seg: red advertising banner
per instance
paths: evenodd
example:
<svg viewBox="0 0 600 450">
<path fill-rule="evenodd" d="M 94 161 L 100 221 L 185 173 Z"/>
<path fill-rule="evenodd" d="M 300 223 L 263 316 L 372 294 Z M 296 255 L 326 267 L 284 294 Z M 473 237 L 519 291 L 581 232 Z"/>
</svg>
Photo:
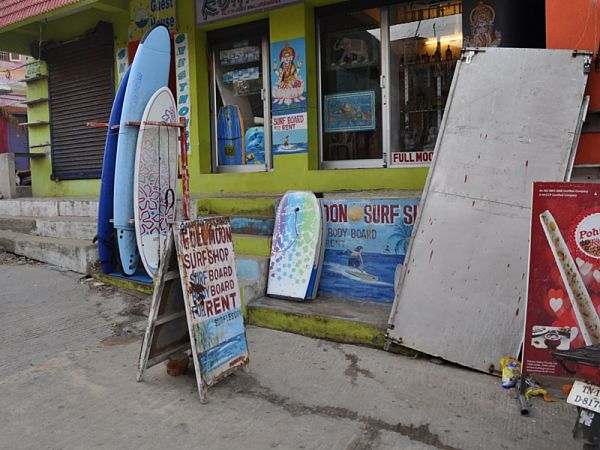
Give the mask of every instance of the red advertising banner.
<svg viewBox="0 0 600 450">
<path fill-rule="evenodd" d="M 533 187 L 528 294 L 524 346 L 524 373 L 560 376 L 572 376 L 552 358 L 551 352 L 577 349 L 600 343 L 600 318 L 598 313 L 600 305 L 600 184 L 556 182 L 536 182 Z M 585 374 L 592 381 L 600 382 L 600 377 L 593 371 Z"/>
</svg>

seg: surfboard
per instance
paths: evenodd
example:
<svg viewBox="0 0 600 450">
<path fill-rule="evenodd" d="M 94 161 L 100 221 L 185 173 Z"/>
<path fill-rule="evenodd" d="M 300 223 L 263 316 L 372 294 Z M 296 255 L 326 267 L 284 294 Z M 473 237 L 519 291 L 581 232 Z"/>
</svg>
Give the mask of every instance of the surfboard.
<svg viewBox="0 0 600 450">
<path fill-rule="evenodd" d="M 177 128 L 143 124 L 146 122 L 177 123 L 176 103 L 168 87 L 162 87 L 150 99 L 143 114 L 137 141 L 134 182 L 134 211 L 136 240 L 142 263 L 148 274 L 154 276 L 158 271 L 160 258 L 168 236 L 168 224 L 175 221 L 178 163 L 178 135 Z"/>
<path fill-rule="evenodd" d="M 378 277 L 375 276 L 359 269 L 346 269 L 346 272 L 351 275 L 366 281 L 377 281 Z"/>
<path fill-rule="evenodd" d="M 244 130 L 243 119 L 237 105 L 228 105 L 220 108 L 217 120 L 217 130 L 219 161 L 220 165 L 237 165 L 246 164 L 246 155 L 244 141 Z"/>
<path fill-rule="evenodd" d="M 136 127 L 124 125 L 129 121 L 141 121 L 142 115 L 150 98 L 158 89 L 167 85 L 170 65 L 170 39 L 168 30 L 164 25 L 159 25 L 148 32 L 141 41 L 130 69 L 129 81 L 125 92 L 118 136 L 114 191 L 114 227 L 117 233 L 119 253 L 122 270 L 125 275 L 134 275 L 140 258 L 137 247 L 134 223 L 133 190 L 135 154 L 138 132 Z"/>
<path fill-rule="evenodd" d="M 317 198 L 312 192 L 297 191 L 289 191 L 282 198 L 277 210 L 272 243 L 267 292 L 268 296 L 298 300 L 313 299 L 316 295 L 323 256 L 323 236 L 324 222 L 321 206 Z"/>
<path fill-rule="evenodd" d="M 130 72 L 128 68 L 122 79 L 114 99 L 108 124 L 108 128 L 103 161 L 99 199 L 97 226 L 97 242 L 101 269 L 103 273 L 108 274 L 114 271 L 116 266 L 117 260 L 116 254 L 117 250 L 113 222 L 113 203 L 115 168 L 118 134 L 118 129 L 112 129 L 111 127 L 119 124 L 121 115 L 125 91 L 128 81 Z"/>
</svg>

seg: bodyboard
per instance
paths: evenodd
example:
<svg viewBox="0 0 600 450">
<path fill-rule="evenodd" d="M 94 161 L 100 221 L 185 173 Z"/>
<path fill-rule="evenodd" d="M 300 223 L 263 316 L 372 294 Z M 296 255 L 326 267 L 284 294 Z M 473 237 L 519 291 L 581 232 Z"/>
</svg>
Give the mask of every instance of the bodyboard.
<svg viewBox="0 0 600 450">
<path fill-rule="evenodd" d="M 241 165 L 246 163 L 243 119 L 237 105 L 228 105 L 220 108 L 217 120 L 217 129 L 219 161 L 220 165 Z"/>
<path fill-rule="evenodd" d="M 277 210 L 272 244 L 267 293 L 269 296 L 292 299 L 301 301 L 314 298 L 318 287 L 318 278 L 322 264 L 323 251 L 322 240 L 324 222 L 320 203 L 312 192 L 294 191 L 289 191 L 282 198 Z"/>
</svg>

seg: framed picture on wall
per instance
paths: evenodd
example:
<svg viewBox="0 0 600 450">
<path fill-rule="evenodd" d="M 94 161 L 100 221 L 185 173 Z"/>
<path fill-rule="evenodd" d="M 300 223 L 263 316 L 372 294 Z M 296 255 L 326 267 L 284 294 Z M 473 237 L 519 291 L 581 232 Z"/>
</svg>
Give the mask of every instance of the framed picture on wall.
<svg viewBox="0 0 600 450">
<path fill-rule="evenodd" d="M 376 126 L 375 93 L 372 91 L 358 91 L 354 92 L 341 93 L 324 96 L 324 132 L 329 133 L 370 130 L 374 130 Z"/>
</svg>

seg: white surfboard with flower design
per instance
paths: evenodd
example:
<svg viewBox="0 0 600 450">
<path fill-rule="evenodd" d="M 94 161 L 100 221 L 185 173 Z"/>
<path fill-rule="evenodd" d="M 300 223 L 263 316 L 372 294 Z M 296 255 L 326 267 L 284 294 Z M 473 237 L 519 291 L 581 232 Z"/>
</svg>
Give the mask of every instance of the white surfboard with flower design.
<svg viewBox="0 0 600 450">
<path fill-rule="evenodd" d="M 136 237 L 142 263 L 150 276 L 157 274 L 161 254 L 165 246 L 168 233 L 168 224 L 175 221 L 178 165 L 178 128 L 154 125 L 144 122 L 178 123 L 175 101 L 169 89 L 163 86 L 150 99 L 143 114 L 137 142 L 134 181 L 134 209 Z"/>
</svg>

